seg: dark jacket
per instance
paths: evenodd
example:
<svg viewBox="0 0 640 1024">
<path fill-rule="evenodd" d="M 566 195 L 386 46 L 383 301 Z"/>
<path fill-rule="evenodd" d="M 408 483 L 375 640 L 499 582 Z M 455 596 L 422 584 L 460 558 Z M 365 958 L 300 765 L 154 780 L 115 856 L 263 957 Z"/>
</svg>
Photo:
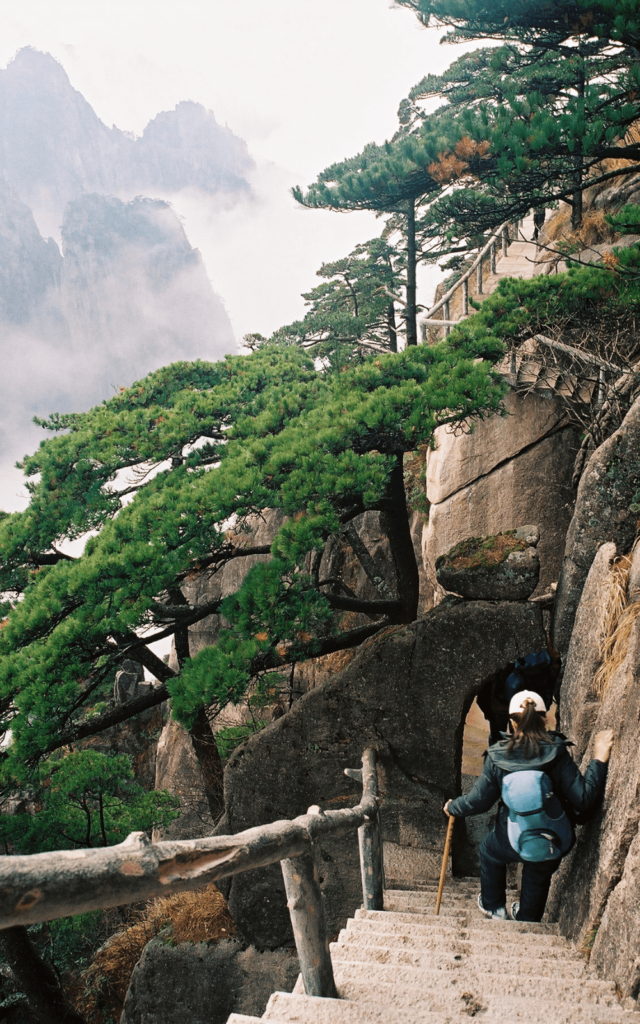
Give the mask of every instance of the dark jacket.
<svg viewBox="0 0 640 1024">
<path fill-rule="evenodd" d="M 502 779 L 512 771 L 529 770 L 545 771 L 552 780 L 554 793 L 561 801 L 571 817 L 571 810 L 582 812 L 589 810 L 603 791 L 606 777 L 607 765 L 594 759 L 590 763 L 583 777 L 566 749 L 570 742 L 561 733 L 549 732 L 550 742 L 542 745 L 540 755 L 528 759 L 517 749 L 507 754 L 507 737 L 492 746 L 487 751 L 482 773 L 469 793 L 452 801 L 449 810 L 453 816 L 464 817 L 488 811 L 501 797 Z"/>
</svg>

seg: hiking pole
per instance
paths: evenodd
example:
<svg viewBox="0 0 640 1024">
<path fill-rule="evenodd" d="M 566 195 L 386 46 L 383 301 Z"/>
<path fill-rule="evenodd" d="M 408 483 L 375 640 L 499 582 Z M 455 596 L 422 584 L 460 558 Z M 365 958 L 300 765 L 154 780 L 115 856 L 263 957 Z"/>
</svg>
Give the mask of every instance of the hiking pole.
<svg viewBox="0 0 640 1024">
<path fill-rule="evenodd" d="M 450 848 L 454 822 L 454 817 L 450 815 L 447 830 L 443 856 L 440 876 L 435 909 L 435 915 L 439 915 L 440 908 L 446 873 L 446 869 Z"/>
</svg>

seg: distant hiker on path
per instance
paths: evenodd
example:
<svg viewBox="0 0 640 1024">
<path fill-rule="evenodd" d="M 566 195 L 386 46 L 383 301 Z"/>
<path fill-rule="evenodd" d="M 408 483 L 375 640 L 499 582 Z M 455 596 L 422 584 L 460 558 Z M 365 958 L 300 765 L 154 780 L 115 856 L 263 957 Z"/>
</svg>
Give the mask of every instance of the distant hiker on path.
<svg viewBox="0 0 640 1024">
<path fill-rule="evenodd" d="M 506 907 L 506 864 L 523 862 L 520 901 L 512 904 L 513 920 L 534 922 L 542 920 L 552 876 L 573 842 L 572 810 L 582 812 L 591 808 L 604 789 L 608 761 L 614 737 L 611 729 L 595 734 L 594 756 L 583 777 L 568 753 L 570 742 L 560 733 L 545 730 L 546 706 L 539 694 L 523 690 L 511 699 L 509 714 L 513 732 L 488 748 L 482 773 L 470 792 L 446 803 L 443 810 L 451 817 L 465 817 L 488 811 L 496 801 L 500 801 L 495 828 L 483 838 L 480 848 L 481 890 L 478 900 L 479 909 L 488 917 L 500 920 L 510 919 Z"/>
<path fill-rule="evenodd" d="M 536 209 L 533 216 L 534 224 L 534 239 L 537 243 L 539 236 L 540 230 L 543 226 L 545 222 L 546 211 L 543 209 Z"/>
</svg>

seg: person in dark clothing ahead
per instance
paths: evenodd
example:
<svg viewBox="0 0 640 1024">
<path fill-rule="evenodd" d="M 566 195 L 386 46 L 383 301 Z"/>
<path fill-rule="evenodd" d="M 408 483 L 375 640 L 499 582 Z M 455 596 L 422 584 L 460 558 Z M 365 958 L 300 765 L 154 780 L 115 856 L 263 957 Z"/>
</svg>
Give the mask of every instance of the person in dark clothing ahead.
<svg viewBox="0 0 640 1024">
<path fill-rule="evenodd" d="M 574 841 L 572 820 L 575 812 L 583 812 L 591 808 L 604 789 L 607 767 L 613 740 L 613 730 L 604 730 L 595 735 L 594 756 L 583 777 L 567 751 L 569 741 L 560 733 L 545 729 L 546 706 L 539 694 L 524 690 L 514 696 L 508 707 L 512 733 L 490 747 L 486 753 L 483 771 L 470 792 L 446 803 L 444 809 L 450 817 L 465 817 L 488 811 L 498 799 L 500 803 L 494 829 L 484 837 L 480 847 L 481 891 L 478 900 L 480 910 L 488 917 L 499 920 L 510 919 L 506 907 L 506 864 L 523 862 L 521 899 L 512 905 L 512 919 L 532 922 L 542 920 L 552 875 Z"/>
</svg>

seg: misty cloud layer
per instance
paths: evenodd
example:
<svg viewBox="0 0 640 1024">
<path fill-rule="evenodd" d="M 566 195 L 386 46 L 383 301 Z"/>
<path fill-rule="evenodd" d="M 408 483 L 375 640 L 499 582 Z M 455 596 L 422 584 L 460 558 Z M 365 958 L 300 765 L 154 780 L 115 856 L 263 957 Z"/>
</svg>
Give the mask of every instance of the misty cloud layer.
<svg viewBox="0 0 640 1024">
<path fill-rule="evenodd" d="M 0 74 L 0 350 L 3 359 L 0 380 L 0 507 L 9 510 L 25 506 L 22 476 L 12 465 L 48 435 L 31 423 L 32 416 L 87 409 L 160 366 L 183 359 L 215 360 L 236 349 L 233 330 L 221 299 L 215 294 L 199 251 L 191 246 L 181 222 L 168 202 L 140 196 L 139 192 L 170 194 L 187 188 L 204 197 L 222 195 L 226 204 L 251 196 L 247 176 L 254 166 L 244 143 L 199 104 L 187 101 L 151 120 L 140 139 L 103 124 L 83 97 L 72 87 L 62 66 L 48 55 L 26 47 Z"/>
<path fill-rule="evenodd" d="M 87 194 L 67 205 L 62 226 L 63 256 L 54 241 L 42 239 L 31 212 L 6 185 L 0 192 L 0 318 L 2 365 L 0 380 L 0 464 L 3 468 L 0 508 L 22 507 L 15 497 L 20 490 L 20 472 L 8 468 L 47 434 L 30 422 L 33 415 L 87 409 L 155 368 L 180 359 L 217 359 L 236 349 L 233 332 L 222 302 L 213 291 L 199 252 L 192 248 L 174 211 L 163 201 L 140 198 L 126 203 L 114 197 Z"/>
</svg>

